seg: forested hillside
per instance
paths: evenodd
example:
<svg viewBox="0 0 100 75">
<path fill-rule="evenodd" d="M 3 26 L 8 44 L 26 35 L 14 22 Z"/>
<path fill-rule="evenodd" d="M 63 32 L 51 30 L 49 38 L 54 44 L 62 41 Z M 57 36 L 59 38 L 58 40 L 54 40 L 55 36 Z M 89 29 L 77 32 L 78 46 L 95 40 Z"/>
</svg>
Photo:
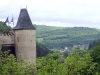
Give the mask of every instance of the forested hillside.
<svg viewBox="0 0 100 75">
<path fill-rule="evenodd" d="M 4 32 L 12 29 L 11 28 L 10 26 L 4 25 L 2 21 L 0 21 L 0 32 Z"/>
<path fill-rule="evenodd" d="M 100 30 L 95 28 L 81 27 L 57 27 L 49 26 L 43 25 L 45 26 L 41 25 L 34 25 L 36 26 L 37 40 L 38 42 L 43 44 L 45 46 L 50 49 L 57 49 L 64 48 L 66 46 L 70 47 L 69 46 L 73 47 L 71 46 L 75 45 L 83 45 L 83 44 L 87 45 L 91 42 L 100 38 Z"/>
<path fill-rule="evenodd" d="M 100 44 L 100 39 L 99 39 L 97 40 L 96 40 L 90 43 L 88 48 L 89 50 L 96 46 L 99 46 Z"/>
</svg>

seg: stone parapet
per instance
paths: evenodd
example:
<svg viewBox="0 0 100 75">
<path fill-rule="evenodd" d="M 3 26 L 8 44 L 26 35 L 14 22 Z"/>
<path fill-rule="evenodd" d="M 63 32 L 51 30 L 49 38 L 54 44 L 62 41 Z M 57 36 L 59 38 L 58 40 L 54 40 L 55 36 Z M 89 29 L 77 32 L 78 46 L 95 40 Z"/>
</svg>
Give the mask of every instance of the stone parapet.
<svg viewBox="0 0 100 75">
<path fill-rule="evenodd" d="M 14 44 L 14 36 L 13 32 L 2 32 L 4 33 L 0 33 L 0 43 L 1 45 L 8 44 Z"/>
</svg>

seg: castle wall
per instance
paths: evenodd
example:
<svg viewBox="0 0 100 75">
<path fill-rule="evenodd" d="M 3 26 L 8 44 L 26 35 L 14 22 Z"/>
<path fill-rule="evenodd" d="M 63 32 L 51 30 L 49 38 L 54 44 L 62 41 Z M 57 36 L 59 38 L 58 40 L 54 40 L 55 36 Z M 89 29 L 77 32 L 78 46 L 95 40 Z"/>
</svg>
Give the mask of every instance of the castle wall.
<svg viewBox="0 0 100 75">
<path fill-rule="evenodd" d="M 0 34 L 0 44 L 14 44 L 14 35 L 13 34 L 9 34 L 5 33 L 6 34 Z"/>
<path fill-rule="evenodd" d="M 35 30 L 16 30 L 14 31 L 15 35 L 15 48 L 17 59 L 23 58 L 24 59 L 28 61 L 36 62 L 36 37 Z M 21 57 L 20 55 L 21 53 Z"/>
</svg>

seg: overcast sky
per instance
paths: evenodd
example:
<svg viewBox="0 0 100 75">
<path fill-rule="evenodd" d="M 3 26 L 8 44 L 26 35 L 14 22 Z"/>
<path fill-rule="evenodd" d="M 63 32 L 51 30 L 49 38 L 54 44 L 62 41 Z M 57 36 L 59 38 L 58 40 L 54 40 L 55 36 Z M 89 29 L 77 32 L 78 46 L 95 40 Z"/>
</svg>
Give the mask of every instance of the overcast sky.
<svg viewBox="0 0 100 75">
<path fill-rule="evenodd" d="M 15 26 L 19 15 L 19 13 L 21 8 L 26 8 L 26 6 L 32 22 L 34 24 L 43 24 L 53 26 L 71 27 L 76 27 L 74 26 L 80 27 L 78 26 L 84 27 L 88 27 L 99 28 L 100 30 L 100 0 L 0 0 L 0 19 L 1 21 L 5 21 L 8 15 L 10 20 L 12 17 L 12 13 L 13 15 L 15 23 Z"/>
</svg>

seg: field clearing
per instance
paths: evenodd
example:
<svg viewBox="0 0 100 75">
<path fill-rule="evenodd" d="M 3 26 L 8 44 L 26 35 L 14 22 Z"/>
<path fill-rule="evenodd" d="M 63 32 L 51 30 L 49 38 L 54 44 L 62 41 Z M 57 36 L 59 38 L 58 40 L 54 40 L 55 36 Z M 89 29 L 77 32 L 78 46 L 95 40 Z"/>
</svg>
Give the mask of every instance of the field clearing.
<svg viewBox="0 0 100 75">
<path fill-rule="evenodd" d="M 37 38 L 37 40 L 36 38 L 37 42 L 42 43 L 43 39 L 44 38 Z"/>
</svg>

